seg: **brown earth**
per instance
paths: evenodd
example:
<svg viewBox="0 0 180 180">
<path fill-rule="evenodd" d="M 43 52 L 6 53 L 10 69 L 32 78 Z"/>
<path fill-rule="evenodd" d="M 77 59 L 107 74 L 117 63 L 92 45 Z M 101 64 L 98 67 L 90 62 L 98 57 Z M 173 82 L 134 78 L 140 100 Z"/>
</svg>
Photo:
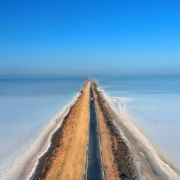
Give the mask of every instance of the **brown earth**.
<svg viewBox="0 0 180 180">
<path fill-rule="evenodd" d="M 51 149 L 45 156 L 40 163 L 40 165 L 32 179 L 35 180 L 59 180 L 57 179 L 64 180 L 82 180 L 84 179 L 86 163 L 86 154 L 88 138 L 89 113 L 90 85 L 89 80 L 85 85 L 83 90 L 76 103 L 72 106 L 70 111 L 67 117 L 65 118 L 61 128 L 55 133 Z"/>
<path fill-rule="evenodd" d="M 117 167 L 115 163 L 114 162 L 114 158 L 112 148 L 112 143 L 110 135 L 109 130 L 106 124 L 104 115 L 100 108 L 100 106 L 98 100 L 97 94 L 95 90 L 95 87 L 93 86 L 94 101 L 95 103 L 97 118 L 99 122 L 99 126 L 100 136 L 101 143 L 102 157 L 104 169 L 106 179 L 109 180 L 120 180 L 119 175 L 117 171 Z"/>
<path fill-rule="evenodd" d="M 137 179 L 134 170 L 132 163 L 132 159 L 127 145 L 125 141 L 121 136 L 119 132 L 115 126 L 113 122 L 113 119 L 117 117 L 115 117 L 113 112 L 107 103 L 103 96 L 98 89 L 97 84 L 93 82 L 93 89 L 96 107 L 96 112 L 98 117 L 100 130 L 101 145 L 103 162 L 104 166 L 105 175 L 107 180 L 133 180 Z"/>
<path fill-rule="evenodd" d="M 88 138 L 88 130 L 90 115 L 90 102 L 89 104 L 90 96 L 90 80 L 85 85 L 83 90 L 80 95 L 77 101 L 71 108 L 68 114 L 64 119 L 62 125 L 53 136 L 51 146 L 45 155 L 41 158 L 38 166 L 35 173 L 31 179 L 34 180 L 84 180 L 85 176 L 86 161 L 86 157 Z M 99 123 L 100 133 L 101 150 L 105 176 L 106 180 L 132 180 L 136 179 L 131 164 L 131 160 L 128 149 L 126 143 L 117 130 L 115 126 L 112 121 L 113 117 L 113 112 L 109 107 L 102 94 L 98 91 L 96 83 L 92 83 L 93 85 L 93 91 L 97 117 Z"/>
</svg>

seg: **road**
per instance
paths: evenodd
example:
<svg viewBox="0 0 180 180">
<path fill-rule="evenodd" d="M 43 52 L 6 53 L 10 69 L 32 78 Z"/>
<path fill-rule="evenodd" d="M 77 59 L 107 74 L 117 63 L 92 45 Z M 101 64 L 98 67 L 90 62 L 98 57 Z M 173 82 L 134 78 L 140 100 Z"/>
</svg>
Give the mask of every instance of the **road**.
<svg viewBox="0 0 180 180">
<path fill-rule="evenodd" d="M 95 109 L 94 99 L 93 95 L 92 86 L 90 89 L 90 115 L 89 134 L 89 140 L 87 156 L 86 173 L 86 180 L 104 180 L 104 174 L 102 162 L 100 146 L 99 133 L 98 121 L 97 120 Z"/>
</svg>

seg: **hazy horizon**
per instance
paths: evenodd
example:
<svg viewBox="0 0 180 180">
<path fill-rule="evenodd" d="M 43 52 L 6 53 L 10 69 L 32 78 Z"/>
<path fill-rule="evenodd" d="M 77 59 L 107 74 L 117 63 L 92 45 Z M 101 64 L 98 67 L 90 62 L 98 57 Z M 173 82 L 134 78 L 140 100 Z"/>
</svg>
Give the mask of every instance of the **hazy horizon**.
<svg viewBox="0 0 180 180">
<path fill-rule="evenodd" d="M 87 69 L 80 71 L 73 71 L 66 69 L 62 70 L 64 71 L 58 70 L 50 71 L 47 69 L 30 69 L 32 70 L 26 69 L 1 69 L 0 67 L 0 77 L 9 77 L 13 76 L 18 77 L 34 76 L 41 77 L 45 76 L 49 77 L 52 76 L 66 77 L 70 76 L 70 77 L 74 76 L 76 77 L 81 76 L 79 77 L 84 76 L 88 77 L 92 76 L 133 76 L 131 75 L 138 76 L 144 76 L 142 75 L 149 76 L 163 76 L 172 75 L 172 76 L 176 75 L 180 75 L 180 71 L 177 69 L 176 71 L 175 69 L 171 71 L 166 70 L 162 69 L 155 69 L 151 70 L 147 69 L 140 69 L 142 70 L 136 69 L 127 71 L 127 70 L 117 70 L 111 71 L 107 70 L 101 71 L 96 70 L 98 71 L 85 70 Z"/>
</svg>

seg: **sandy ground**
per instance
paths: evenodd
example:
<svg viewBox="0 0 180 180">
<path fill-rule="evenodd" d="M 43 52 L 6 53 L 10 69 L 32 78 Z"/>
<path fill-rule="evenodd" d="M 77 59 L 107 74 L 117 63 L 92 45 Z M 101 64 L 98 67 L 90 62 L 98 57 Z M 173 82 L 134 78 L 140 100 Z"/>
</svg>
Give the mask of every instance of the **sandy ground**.
<svg viewBox="0 0 180 180">
<path fill-rule="evenodd" d="M 89 112 L 90 86 L 89 80 L 85 85 L 83 90 L 76 103 L 72 107 L 59 130 L 55 133 L 52 139 L 52 144 L 48 153 L 44 155 L 37 168 L 35 174 L 32 179 L 35 180 L 59 180 L 57 179 L 64 180 L 82 180 L 84 179 L 86 164 L 86 157 L 88 137 L 89 116 Z"/>
<path fill-rule="evenodd" d="M 88 137 L 89 112 L 89 96 L 90 83 L 87 83 L 81 95 L 80 96 L 78 101 L 72 109 L 70 115 L 66 121 L 66 123 L 63 129 L 63 138 L 61 141 L 62 146 L 59 147 L 54 156 L 54 161 L 53 159 L 52 165 L 46 177 L 47 180 L 59 180 L 57 179 L 66 180 L 82 180 L 84 176 L 85 172 L 86 156 L 87 143 Z"/>
<path fill-rule="evenodd" d="M 115 116 L 113 111 L 112 111 L 102 93 L 98 89 L 97 83 L 93 83 L 96 100 L 96 106 L 100 127 L 101 143 L 103 158 L 104 168 L 107 179 L 111 179 L 132 180 L 139 180 L 137 177 L 137 172 L 135 164 L 133 162 L 133 157 L 132 157 L 126 141 L 119 131 L 118 127 L 114 124 L 114 120 Z"/>
<path fill-rule="evenodd" d="M 95 102 L 97 118 L 99 122 L 100 136 L 101 143 L 102 157 L 104 168 L 104 170 L 105 176 L 107 180 L 118 180 L 120 179 L 117 171 L 117 167 L 115 163 L 114 162 L 114 158 L 112 148 L 112 144 L 110 134 L 105 122 L 105 119 L 103 113 L 100 108 L 98 101 L 96 91 L 95 93 L 94 88 L 93 86 L 94 102 Z"/>
</svg>

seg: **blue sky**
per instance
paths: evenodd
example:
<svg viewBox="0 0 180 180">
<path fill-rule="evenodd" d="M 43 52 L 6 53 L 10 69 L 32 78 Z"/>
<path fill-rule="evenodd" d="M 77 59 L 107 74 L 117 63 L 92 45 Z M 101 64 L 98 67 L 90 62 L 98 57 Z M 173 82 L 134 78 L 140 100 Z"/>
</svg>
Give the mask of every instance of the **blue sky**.
<svg viewBox="0 0 180 180">
<path fill-rule="evenodd" d="M 39 0 L 0 0 L 0 73 L 30 73 L 61 74 L 96 74 L 149 73 L 176 73 L 180 72 L 180 0 L 174 0 L 106 0 L 102 1 L 98 0 Z"/>
</svg>

